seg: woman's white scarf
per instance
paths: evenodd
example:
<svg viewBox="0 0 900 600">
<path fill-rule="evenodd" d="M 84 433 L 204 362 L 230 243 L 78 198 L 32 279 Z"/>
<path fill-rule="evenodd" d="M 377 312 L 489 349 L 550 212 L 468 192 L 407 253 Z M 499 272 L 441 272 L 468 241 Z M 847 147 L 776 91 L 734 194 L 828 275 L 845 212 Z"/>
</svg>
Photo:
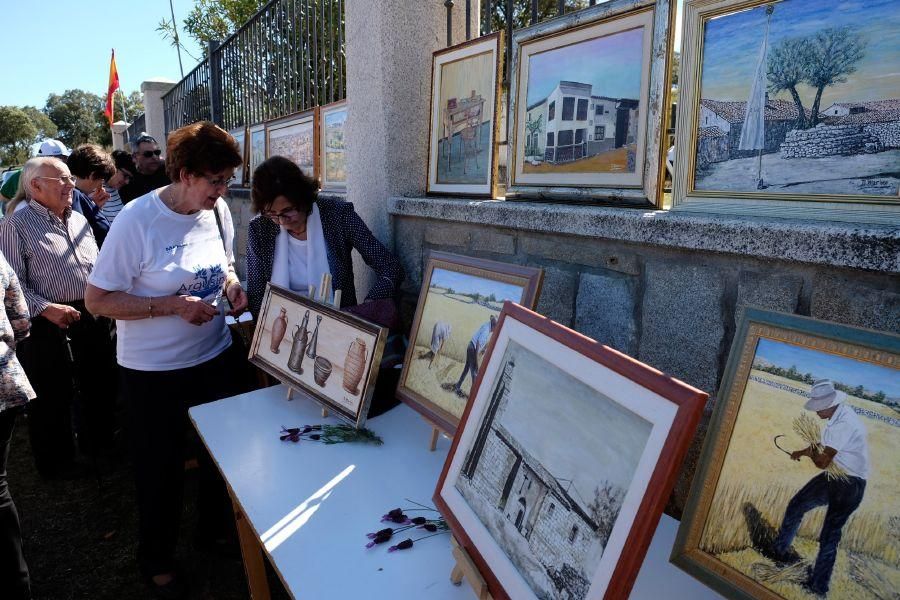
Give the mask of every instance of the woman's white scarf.
<svg viewBox="0 0 900 600">
<path fill-rule="evenodd" d="M 323 229 L 318 207 L 314 202 L 312 210 L 307 219 L 307 280 L 313 285 L 318 286 L 323 273 L 331 273 L 328 261 Z M 276 238 L 271 283 L 290 290 L 289 245 L 289 232 L 282 226 Z M 304 290 L 299 293 L 307 296 L 308 290 Z"/>
</svg>

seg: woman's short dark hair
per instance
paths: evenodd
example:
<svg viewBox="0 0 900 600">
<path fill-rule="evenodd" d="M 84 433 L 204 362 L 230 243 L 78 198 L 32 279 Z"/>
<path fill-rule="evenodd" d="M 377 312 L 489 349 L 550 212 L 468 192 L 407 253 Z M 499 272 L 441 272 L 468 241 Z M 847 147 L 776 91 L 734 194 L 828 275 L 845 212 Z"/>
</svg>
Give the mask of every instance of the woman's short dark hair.
<svg viewBox="0 0 900 600">
<path fill-rule="evenodd" d="M 182 169 L 193 175 L 205 175 L 219 172 L 240 166 L 243 160 L 242 154 L 236 141 L 229 133 L 209 121 L 201 121 L 180 128 L 169 134 L 167 141 L 166 160 L 165 165 L 166 173 L 172 182 L 179 182 Z"/>
<path fill-rule="evenodd" d="M 114 150 L 111 155 L 113 161 L 115 165 L 116 169 L 123 169 L 127 171 L 132 175 L 137 171 L 131 153 L 121 150 Z"/>
<path fill-rule="evenodd" d="M 109 154 L 100 147 L 92 144 L 83 144 L 74 149 L 69 156 L 67 163 L 72 174 L 82 179 L 94 178 L 108 180 L 116 173 L 116 166 Z"/>
<path fill-rule="evenodd" d="M 318 187 L 316 180 L 304 174 L 300 167 L 288 158 L 280 156 L 273 156 L 261 163 L 253 173 L 251 201 L 251 207 L 254 212 L 261 213 L 274 202 L 277 197 L 283 195 L 296 210 L 307 213 L 311 210 L 316 198 Z"/>
</svg>

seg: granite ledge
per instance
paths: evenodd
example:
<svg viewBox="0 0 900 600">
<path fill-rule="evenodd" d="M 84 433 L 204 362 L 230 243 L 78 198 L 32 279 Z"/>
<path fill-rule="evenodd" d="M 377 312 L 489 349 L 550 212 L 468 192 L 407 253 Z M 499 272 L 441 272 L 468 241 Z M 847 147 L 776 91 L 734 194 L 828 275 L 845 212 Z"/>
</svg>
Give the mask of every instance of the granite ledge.
<svg viewBox="0 0 900 600">
<path fill-rule="evenodd" d="M 474 200 L 433 197 L 391 197 L 388 204 L 391 215 L 476 224 L 529 231 L 602 238 L 675 248 L 734 254 L 757 258 L 790 261 L 891 273 L 900 273 L 900 226 L 858 225 L 847 223 L 808 221 L 756 217 L 739 217 L 674 213 L 670 211 L 493 200 Z"/>
</svg>

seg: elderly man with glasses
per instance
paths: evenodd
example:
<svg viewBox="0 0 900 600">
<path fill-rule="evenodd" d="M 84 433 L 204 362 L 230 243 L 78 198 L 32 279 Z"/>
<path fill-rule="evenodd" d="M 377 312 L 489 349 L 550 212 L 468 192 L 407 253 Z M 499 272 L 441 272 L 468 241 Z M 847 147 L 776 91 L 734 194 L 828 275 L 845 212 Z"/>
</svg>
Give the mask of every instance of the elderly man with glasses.
<svg viewBox="0 0 900 600">
<path fill-rule="evenodd" d="M 102 451 L 111 450 L 113 431 L 116 370 L 110 320 L 92 316 L 84 307 L 85 286 L 99 252 L 88 220 L 71 209 L 75 180 L 65 163 L 47 157 L 30 159 L 24 166 L 22 178 L 29 200 L 26 206 L 0 222 L 0 250 L 5 255 L 20 281 L 32 319 L 31 337 L 20 344 L 17 354 L 38 396 L 28 408 L 28 425 L 37 469 L 45 477 L 64 475 L 74 466 L 75 451 L 71 410 L 73 402 L 78 445 L 82 452 L 95 456 Z"/>
<path fill-rule="evenodd" d="M 169 185 L 171 181 L 166 172 L 165 163 L 161 156 L 162 152 L 155 138 L 145 134 L 136 139 L 133 144 L 134 151 L 132 155 L 135 165 L 136 171 L 129 183 L 120 188 L 119 193 L 123 202 L 127 203 L 154 190 Z"/>
</svg>

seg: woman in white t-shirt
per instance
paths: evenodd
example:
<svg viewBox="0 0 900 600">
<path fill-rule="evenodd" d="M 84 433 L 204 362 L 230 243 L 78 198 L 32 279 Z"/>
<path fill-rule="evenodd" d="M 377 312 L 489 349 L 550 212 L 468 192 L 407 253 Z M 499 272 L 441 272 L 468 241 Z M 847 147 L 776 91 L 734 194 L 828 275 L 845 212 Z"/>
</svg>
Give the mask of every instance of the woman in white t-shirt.
<svg viewBox="0 0 900 600">
<path fill-rule="evenodd" d="M 233 137 L 209 121 L 186 126 L 168 135 L 166 171 L 173 183 L 132 201 L 119 213 L 91 274 L 84 299 L 90 312 L 116 319 L 121 392 L 128 408 L 139 517 L 138 559 L 142 574 L 156 593 L 177 599 L 187 594 L 186 585 L 176 577 L 175 551 L 183 497 L 184 432 L 189 407 L 243 392 L 238 374 L 245 359 L 232 344 L 221 304 L 225 295 L 233 308 L 228 314 L 239 314 L 247 307 L 247 297 L 234 271 L 232 250 L 234 233 L 230 212 L 221 196 L 243 158 Z M 232 523 L 225 488 L 206 452 L 198 447 L 201 466 L 197 542 L 209 546 L 222 543 L 228 523 Z"/>
</svg>

